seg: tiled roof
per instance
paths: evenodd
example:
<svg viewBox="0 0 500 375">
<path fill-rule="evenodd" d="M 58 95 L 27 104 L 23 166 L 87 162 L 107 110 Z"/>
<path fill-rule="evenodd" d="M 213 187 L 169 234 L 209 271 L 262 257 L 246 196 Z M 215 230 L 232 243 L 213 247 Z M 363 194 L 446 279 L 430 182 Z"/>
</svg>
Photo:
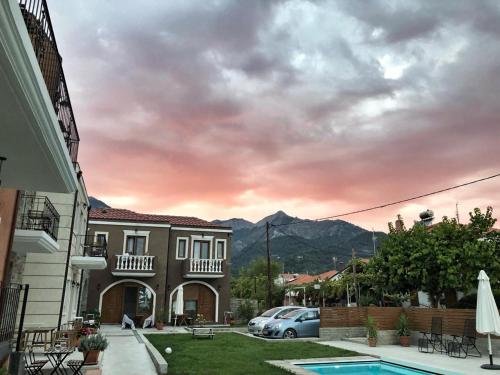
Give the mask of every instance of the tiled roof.
<svg viewBox="0 0 500 375">
<path fill-rule="evenodd" d="M 325 272 L 318 275 L 318 279 L 323 280 L 328 280 L 334 276 L 339 272 L 335 270 L 331 270 L 326 272 Z"/>
<path fill-rule="evenodd" d="M 317 276 L 313 275 L 302 274 L 288 283 L 290 285 L 299 285 L 311 283 L 317 279 Z"/>
<path fill-rule="evenodd" d="M 177 216 L 169 215 L 143 214 L 126 209 L 106 208 L 97 208 L 95 209 L 91 209 L 89 217 L 92 220 L 121 221 L 138 222 L 163 223 L 170 224 L 174 226 L 197 227 L 211 228 L 230 229 L 230 227 L 227 227 L 216 224 L 194 217 Z"/>
</svg>

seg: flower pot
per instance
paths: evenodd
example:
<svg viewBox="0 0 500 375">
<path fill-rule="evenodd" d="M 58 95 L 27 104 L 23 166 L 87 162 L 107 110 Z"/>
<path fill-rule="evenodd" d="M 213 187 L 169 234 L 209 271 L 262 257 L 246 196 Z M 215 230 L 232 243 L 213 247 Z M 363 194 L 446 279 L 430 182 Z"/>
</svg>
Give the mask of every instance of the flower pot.
<svg viewBox="0 0 500 375">
<path fill-rule="evenodd" d="M 371 347 L 376 347 L 377 341 L 377 339 L 375 338 L 369 337 L 368 340 L 368 345 Z"/>
<path fill-rule="evenodd" d="M 409 347 L 410 345 L 410 336 L 400 336 L 400 345 L 404 347 Z"/>
<path fill-rule="evenodd" d="M 157 330 L 163 330 L 164 326 L 164 323 L 162 322 L 156 322 L 155 326 Z"/>
<path fill-rule="evenodd" d="M 99 355 L 100 351 L 98 350 L 92 350 L 88 352 L 85 352 L 84 351 L 85 365 L 96 365 L 98 362 Z"/>
</svg>

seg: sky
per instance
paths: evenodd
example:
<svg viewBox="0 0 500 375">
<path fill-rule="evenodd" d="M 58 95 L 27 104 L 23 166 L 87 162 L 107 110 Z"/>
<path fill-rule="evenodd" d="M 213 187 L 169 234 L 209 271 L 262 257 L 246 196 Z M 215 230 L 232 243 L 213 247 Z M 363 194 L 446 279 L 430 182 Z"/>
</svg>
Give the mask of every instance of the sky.
<svg viewBox="0 0 500 375">
<path fill-rule="evenodd" d="M 48 0 L 50 11 L 81 138 L 79 158 L 89 193 L 114 207 L 133 209 L 140 212 L 177 214 L 213 220 L 240 217 L 255 221 L 280 209 L 293 216 L 313 219 L 398 200 L 500 172 L 500 6 L 498 1 L 235 1 L 218 0 L 186 1 L 118 1 L 88 0 L 82 1 Z M 437 216 L 455 216 L 457 204 L 461 222 L 474 207 L 494 206 L 496 218 L 500 211 L 500 178 L 407 204 L 343 218 L 366 228 L 384 230 L 399 212 L 408 223 L 418 218 L 418 213 L 430 207 Z"/>
</svg>

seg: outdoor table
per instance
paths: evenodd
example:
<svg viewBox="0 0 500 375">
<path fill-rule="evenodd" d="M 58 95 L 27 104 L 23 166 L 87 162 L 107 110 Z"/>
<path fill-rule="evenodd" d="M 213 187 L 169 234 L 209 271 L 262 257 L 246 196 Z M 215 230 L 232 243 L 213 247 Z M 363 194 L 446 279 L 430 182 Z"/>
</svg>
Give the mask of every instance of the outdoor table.
<svg viewBox="0 0 500 375">
<path fill-rule="evenodd" d="M 64 361 L 70 354 L 74 352 L 74 348 L 64 348 L 58 349 L 54 347 L 43 353 L 46 355 L 53 367 L 51 374 L 63 374 L 63 375 L 67 374 L 66 369 L 62 365 Z"/>
</svg>

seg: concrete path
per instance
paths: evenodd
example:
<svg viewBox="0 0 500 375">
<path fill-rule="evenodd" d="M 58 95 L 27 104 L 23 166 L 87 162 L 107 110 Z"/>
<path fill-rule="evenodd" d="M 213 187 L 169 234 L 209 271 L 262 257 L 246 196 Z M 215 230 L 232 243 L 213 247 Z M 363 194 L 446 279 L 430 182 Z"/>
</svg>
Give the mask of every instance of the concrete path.
<svg viewBox="0 0 500 375">
<path fill-rule="evenodd" d="M 480 368 L 481 364 L 489 363 L 488 356 L 483 355 L 483 358 L 478 358 L 470 357 L 463 359 L 449 357 L 445 354 L 433 353 L 420 353 L 415 345 L 407 348 L 396 345 L 382 345 L 375 347 L 369 347 L 365 344 L 356 343 L 344 341 L 326 341 L 318 343 L 321 344 L 355 351 L 362 354 L 377 356 L 389 362 L 411 365 L 417 368 L 431 370 L 439 370 L 437 372 L 448 375 L 467 375 L 492 374 L 492 372 Z M 500 363 L 500 358 L 494 357 L 494 363 Z"/>
<path fill-rule="evenodd" d="M 144 344 L 140 342 L 140 338 L 133 333 L 135 332 L 129 329 L 123 331 L 120 326 L 104 325 L 101 328 L 101 333 L 105 334 L 109 342 L 108 348 L 104 353 L 102 363 L 102 373 L 106 375 L 156 375 L 157 373 Z"/>
</svg>

